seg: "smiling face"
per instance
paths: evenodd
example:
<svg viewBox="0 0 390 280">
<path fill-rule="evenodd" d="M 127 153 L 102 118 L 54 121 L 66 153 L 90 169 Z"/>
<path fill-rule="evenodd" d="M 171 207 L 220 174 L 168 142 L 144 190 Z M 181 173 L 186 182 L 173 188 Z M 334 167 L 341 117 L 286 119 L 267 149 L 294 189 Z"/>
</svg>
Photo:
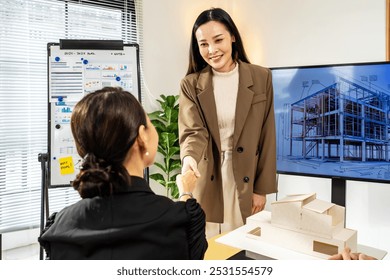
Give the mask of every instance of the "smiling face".
<svg viewBox="0 0 390 280">
<path fill-rule="evenodd" d="M 234 62 L 232 58 L 232 43 L 235 42 L 235 38 L 233 37 L 222 23 L 215 21 L 210 21 L 200 26 L 196 31 L 195 34 L 198 44 L 200 53 L 203 59 L 215 70 L 219 72 L 227 72 L 231 71 L 234 67 Z"/>
</svg>

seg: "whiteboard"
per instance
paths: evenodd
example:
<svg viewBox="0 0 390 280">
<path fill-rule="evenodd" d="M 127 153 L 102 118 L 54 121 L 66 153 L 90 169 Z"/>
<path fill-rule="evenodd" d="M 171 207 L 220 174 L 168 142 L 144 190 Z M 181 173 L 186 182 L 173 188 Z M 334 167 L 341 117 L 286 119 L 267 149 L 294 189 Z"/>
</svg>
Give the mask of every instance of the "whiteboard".
<svg viewBox="0 0 390 280">
<path fill-rule="evenodd" d="M 60 40 L 60 43 L 48 43 L 48 50 L 48 141 L 48 181 L 49 187 L 60 187 L 69 186 L 79 172 L 82 160 L 77 153 L 70 126 L 71 114 L 76 103 L 84 96 L 89 93 L 107 86 L 118 86 L 132 93 L 140 102 L 141 98 L 140 85 L 139 48 L 138 44 L 124 44 L 120 41 L 96 40 Z"/>
</svg>

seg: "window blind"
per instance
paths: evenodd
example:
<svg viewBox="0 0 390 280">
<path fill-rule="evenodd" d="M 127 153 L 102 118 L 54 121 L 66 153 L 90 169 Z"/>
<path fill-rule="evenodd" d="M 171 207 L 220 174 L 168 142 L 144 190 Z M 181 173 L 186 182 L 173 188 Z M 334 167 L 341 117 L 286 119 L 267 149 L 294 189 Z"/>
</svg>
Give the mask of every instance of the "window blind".
<svg viewBox="0 0 390 280">
<path fill-rule="evenodd" d="M 38 227 L 40 222 L 41 188 L 41 165 L 38 161 L 38 154 L 47 152 L 48 125 L 47 60 L 47 42 L 57 42 L 61 39 L 97 39 L 122 40 L 126 43 L 138 43 L 142 50 L 142 0 L 77 1 L 43 0 L 0 0 L 0 233 Z M 77 192 L 70 187 L 49 189 L 49 211 L 54 212 L 80 199 Z M 142 51 L 140 51 L 140 59 L 142 64 Z"/>
</svg>

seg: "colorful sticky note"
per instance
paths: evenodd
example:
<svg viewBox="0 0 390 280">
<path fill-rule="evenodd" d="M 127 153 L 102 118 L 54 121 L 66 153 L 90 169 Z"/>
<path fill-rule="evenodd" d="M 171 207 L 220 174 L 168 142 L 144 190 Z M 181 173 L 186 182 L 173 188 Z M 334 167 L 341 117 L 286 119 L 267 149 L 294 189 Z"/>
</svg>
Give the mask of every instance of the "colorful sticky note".
<svg viewBox="0 0 390 280">
<path fill-rule="evenodd" d="M 59 159 L 60 169 L 60 174 L 62 175 L 73 174 L 74 172 L 74 168 L 73 159 L 70 155 L 70 157 L 64 157 Z"/>
</svg>

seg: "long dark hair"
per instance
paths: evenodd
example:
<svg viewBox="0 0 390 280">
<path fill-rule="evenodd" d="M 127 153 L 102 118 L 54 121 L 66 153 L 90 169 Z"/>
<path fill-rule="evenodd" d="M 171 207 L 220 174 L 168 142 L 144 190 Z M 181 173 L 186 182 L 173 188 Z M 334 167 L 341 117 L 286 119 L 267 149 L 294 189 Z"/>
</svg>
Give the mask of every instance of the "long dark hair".
<svg viewBox="0 0 390 280">
<path fill-rule="evenodd" d="M 127 171 L 123 165 L 126 155 L 134 143 L 138 135 L 138 130 L 141 125 L 146 125 L 146 116 L 142 107 L 136 98 L 130 93 L 120 88 L 108 87 L 104 88 L 88 94 L 79 101 L 74 108 L 71 119 L 71 128 L 78 154 L 84 159 L 79 173 L 73 183 L 74 190 L 77 190 L 82 198 L 98 196 L 107 196 L 130 183 L 130 177 Z"/>
<path fill-rule="evenodd" d="M 232 36 L 234 36 L 235 40 L 232 44 L 232 57 L 233 61 L 240 60 L 244 62 L 250 63 L 245 51 L 241 37 L 239 32 L 235 24 L 230 16 L 227 12 L 220 8 L 211 8 L 211 9 L 203 11 L 198 17 L 193 25 L 190 45 L 189 56 L 189 64 L 188 69 L 186 75 L 197 72 L 203 69 L 207 64 L 204 60 L 200 54 L 199 48 L 195 34 L 198 28 L 202 25 L 210 21 L 216 21 L 222 23 L 227 29 Z"/>
</svg>

